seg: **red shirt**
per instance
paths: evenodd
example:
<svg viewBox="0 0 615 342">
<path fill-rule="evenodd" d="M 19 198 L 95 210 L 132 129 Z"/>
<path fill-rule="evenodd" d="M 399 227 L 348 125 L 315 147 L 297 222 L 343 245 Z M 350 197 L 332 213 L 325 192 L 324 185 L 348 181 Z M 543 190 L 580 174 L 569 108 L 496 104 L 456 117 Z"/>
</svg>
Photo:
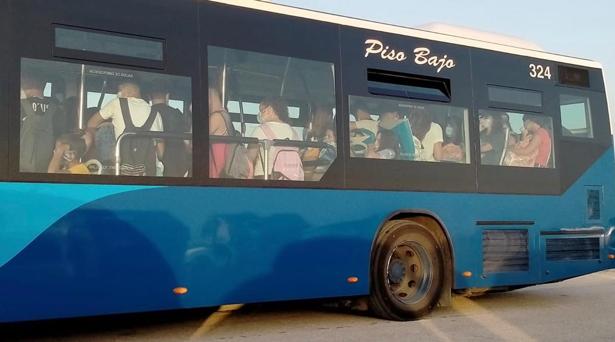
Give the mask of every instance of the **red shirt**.
<svg viewBox="0 0 615 342">
<path fill-rule="evenodd" d="M 552 144 L 551 140 L 550 135 L 547 130 L 541 127 L 535 132 L 536 136 L 540 138 L 540 144 L 538 148 L 538 153 L 535 162 L 535 166 L 540 167 L 547 167 L 549 161 L 552 148 Z"/>
</svg>

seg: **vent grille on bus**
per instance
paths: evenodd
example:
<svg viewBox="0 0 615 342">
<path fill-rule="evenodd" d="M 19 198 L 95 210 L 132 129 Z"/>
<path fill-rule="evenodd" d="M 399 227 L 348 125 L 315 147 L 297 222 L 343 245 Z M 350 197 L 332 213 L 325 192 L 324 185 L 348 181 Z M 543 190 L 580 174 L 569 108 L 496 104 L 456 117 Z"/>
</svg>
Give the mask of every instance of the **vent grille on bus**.
<svg viewBox="0 0 615 342">
<path fill-rule="evenodd" d="M 487 230 L 483 232 L 482 242 L 483 244 L 483 269 L 484 273 L 529 271 L 528 236 L 527 230 Z"/>
<path fill-rule="evenodd" d="M 593 237 L 591 238 L 551 238 L 546 240 L 546 257 L 548 261 L 558 261 L 581 260 L 593 260 L 600 259 L 600 241 L 598 237 Z"/>
</svg>

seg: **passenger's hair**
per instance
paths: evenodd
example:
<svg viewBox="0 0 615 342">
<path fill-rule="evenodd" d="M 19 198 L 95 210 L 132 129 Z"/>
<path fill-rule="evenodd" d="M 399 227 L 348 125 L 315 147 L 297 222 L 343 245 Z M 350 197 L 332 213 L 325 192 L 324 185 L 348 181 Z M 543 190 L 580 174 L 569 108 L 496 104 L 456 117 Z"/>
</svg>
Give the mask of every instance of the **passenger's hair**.
<svg viewBox="0 0 615 342">
<path fill-rule="evenodd" d="M 208 99 L 210 115 L 215 112 L 223 111 L 224 109 L 224 105 L 223 105 L 220 92 L 215 88 L 209 88 L 208 91 Z"/>
<path fill-rule="evenodd" d="M 129 97 L 140 98 L 141 96 L 141 92 L 140 87 L 136 80 L 132 79 L 131 80 L 127 80 L 123 81 L 118 84 L 118 89 L 122 94 L 123 97 Z"/>
<path fill-rule="evenodd" d="M 537 124 L 541 127 L 544 128 L 548 128 L 548 119 L 545 117 L 532 115 L 524 114 L 522 119 L 523 121 L 524 122 L 529 120 Z"/>
<path fill-rule="evenodd" d="M 462 136 L 461 132 L 462 128 L 461 118 L 453 116 L 449 116 L 446 121 L 444 129 L 444 143 L 446 144 L 451 143 L 459 146 L 462 142 Z M 453 135 L 446 135 L 446 131 L 449 126 L 453 131 Z"/>
<path fill-rule="evenodd" d="M 82 158 L 85 154 L 87 149 L 85 140 L 83 139 L 81 134 L 75 133 L 67 133 L 69 134 L 64 134 L 58 137 L 57 141 L 61 143 L 69 145 L 71 150 L 75 151 L 77 158 Z"/>
<path fill-rule="evenodd" d="M 380 116 L 382 117 L 383 114 L 388 113 L 397 113 L 401 119 L 401 117 L 403 117 L 400 108 L 397 104 L 386 102 L 386 103 L 381 106 L 380 105 L 379 111 L 380 109 Z"/>
<path fill-rule="evenodd" d="M 21 78 L 21 89 L 26 90 L 32 89 L 43 90 L 46 82 L 40 77 L 39 77 L 35 75 L 29 74 L 27 75 L 23 75 Z"/>
<path fill-rule="evenodd" d="M 479 116 L 486 117 L 490 117 L 492 121 L 492 125 L 489 134 L 492 134 L 502 132 L 504 129 L 504 120 L 503 122 L 501 113 L 493 111 L 481 111 Z"/>
<path fill-rule="evenodd" d="M 355 101 L 351 108 L 351 112 L 356 114 L 357 111 L 361 111 L 369 113 L 370 111 L 366 103 L 362 101 Z"/>
<path fill-rule="evenodd" d="M 308 141 L 312 138 L 320 139 L 324 138 L 328 129 L 334 130 L 333 113 L 330 107 L 321 105 L 315 105 L 312 110 L 311 116 L 311 120 L 306 128 L 309 129 L 309 125 L 311 121 L 311 125 L 311 129 L 306 137 Z"/>
<path fill-rule="evenodd" d="M 414 108 L 410 113 L 410 123 L 413 135 L 418 139 L 422 141 L 425 137 L 428 131 L 430 130 L 432 121 L 431 116 L 424 108 Z"/>
<path fill-rule="evenodd" d="M 164 97 L 168 94 L 170 93 L 169 88 L 165 81 L 160 79 L 155 81 L 147 87 L 148 92 L 151 99 Z"/>
<path fill-rule="evenodd" d="M 261 101 L 260 106 L 271 107 L 281 121 L 290 124 L 289 112 L 288 111 L 288 106 L 285 100 L 281 97 L 267 97 Z"/>
<path fill-rule="evenodd" d="M 378 151 L 389 149 L 393 150 L 395 152 L 395 156 L 398 157 L 400 153 L 400 143 L 398 138 L 396 134 L 392 130 L 384 129 L 380 129 L 378 133 L 380 134 L 380 141 Z"/>
</svg>

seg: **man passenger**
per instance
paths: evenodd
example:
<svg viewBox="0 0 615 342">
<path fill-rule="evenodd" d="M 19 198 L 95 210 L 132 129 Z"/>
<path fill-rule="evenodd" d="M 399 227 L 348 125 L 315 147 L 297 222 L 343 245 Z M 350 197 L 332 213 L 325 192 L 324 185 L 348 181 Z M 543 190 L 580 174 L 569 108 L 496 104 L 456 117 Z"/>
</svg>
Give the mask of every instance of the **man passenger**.
<svg viewBox="0 0 615 342">
<path fill-rule="evenodd" d="M 56 137 L 63 133 L 64 125 L 64 114 L 59 104 L 55 99 L 43 96 L 45 81 L 35 76 L 24 76 L 21 81 L 21 88 L 22 94 L 20 118 L 20 172 L 46 172 L 50 161 L 52 157 L 52 151 Z"/>
<path fill-rule="evenodd" d="M 125 130 L 126 125 L 122 111 L 120 99 L 126 99 L 130 119 L 135 127 L 141 127 L 146 124 L 151 115 L 156 115 L 150 127 L 145 127 L 145 131 L 150 131 L 163 132 L 163 127 L 162 120 L 159 113 L 153 112 L 150 106 L 141 96 L 141 90 L 138 84 L 132 79 L 128 79 L 119 84 L 118 89 L 118 96 L 102 108 L 90 118 L 87 125 L 88 135 L 95 136 L 96 128 L 106 120 L 111 120 L 114 127 L 116 141 Z M 121 174 L 134 175 L 142 175 L 155 176 L 155 171 L 150 164 L 144 162 L 144 166 L 140 166 L 135 170 L 130 170 L 130 166 Z M 162 157 L 164 153 L 164 143 L 155 139 L 151 142 L 156 146 L 156 150 L 158 157 Z M 122 156 L 122 159 L 128 159 L 127 156 Z"/>
</svg>

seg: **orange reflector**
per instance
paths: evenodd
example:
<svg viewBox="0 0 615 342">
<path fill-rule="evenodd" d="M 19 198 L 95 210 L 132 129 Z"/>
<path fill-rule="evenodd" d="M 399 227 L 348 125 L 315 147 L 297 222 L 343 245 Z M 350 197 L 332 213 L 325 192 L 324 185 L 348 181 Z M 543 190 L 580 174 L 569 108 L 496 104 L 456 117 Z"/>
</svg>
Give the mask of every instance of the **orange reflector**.
<svg viewBox="0 0 615 342">
<path fill-rule="evenodd" d="M 358 282 L 360 278 L 352 276 L 347 278 L 347 282 L 353 284 Z"/>
<path fill-rule="evenodd" d="M 187 293 L 188 293 L 188 289 L 184 287 L 177 287 L 173 289 L 173 293 L 177 295 L 183 295 Z"/>
<path fill-rule="evenodd" d="M 462 273 L 462 276 L 468 278 L 470 278 L 472 276 L 472 272 L 468 271 L 466 271 Z"/>
<path fill-rule="evenodd" d="M 615 254 L 609 254 L 608 257 L 610 260 L 614 260 L 615 258 Z"/>
</svg>

